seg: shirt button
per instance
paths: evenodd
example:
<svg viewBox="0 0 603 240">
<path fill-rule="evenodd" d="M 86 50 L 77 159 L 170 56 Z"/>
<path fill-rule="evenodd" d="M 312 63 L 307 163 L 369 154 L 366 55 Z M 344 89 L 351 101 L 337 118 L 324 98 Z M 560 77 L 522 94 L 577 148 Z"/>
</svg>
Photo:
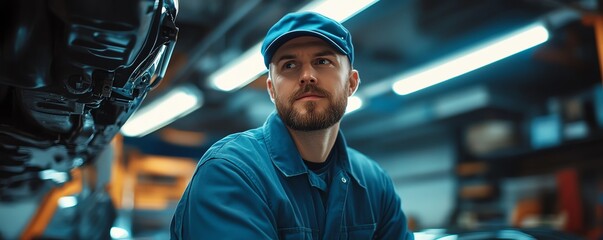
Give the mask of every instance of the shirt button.
<svg viewBox="0 0 603 240">
<path fill-rule="evenodd" d="M 346 183 L 347 181 L 348 180 L 344 177 L 341 178 L 342 183 Z"/>
</svg>

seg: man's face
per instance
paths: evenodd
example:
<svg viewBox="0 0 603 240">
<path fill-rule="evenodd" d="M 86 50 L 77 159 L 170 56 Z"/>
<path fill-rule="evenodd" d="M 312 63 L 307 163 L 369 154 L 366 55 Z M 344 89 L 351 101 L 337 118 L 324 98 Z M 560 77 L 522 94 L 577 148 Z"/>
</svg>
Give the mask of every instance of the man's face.
<svg viewBox="0 0 603 240">
<path fill-rule="evenodd" d="M 315 37 L 298 37 L 287 42 L 277 49 L 270 64 L 270 76 L 267 80 L 267 87 L 271 97 L 275 102 L 277 110 L 282 119 L 289 128 L 301 131 L 309 131 L 325 129 L 339 122 L 345 112 L 348 97 L 355 91 L 358 85 L 358 72 L 351 69 L 348 58 L 320 39 Z"/>
</svg>

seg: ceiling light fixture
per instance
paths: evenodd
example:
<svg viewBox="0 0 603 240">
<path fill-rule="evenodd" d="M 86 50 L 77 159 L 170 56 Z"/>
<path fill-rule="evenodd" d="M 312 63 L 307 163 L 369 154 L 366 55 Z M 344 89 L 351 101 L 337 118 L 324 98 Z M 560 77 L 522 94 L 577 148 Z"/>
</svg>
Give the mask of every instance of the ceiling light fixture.
<svg viewBox="0 0 603 240">
<path fill-rule="evenodd" d="M 78 203 L 78 201 L 76 197 L 74 196 L 62 196 L 64 197 L 60 197 L 57 202 L 59 208 L 68 208 L 76 206 Z"/>
<path fill-rule="evenodd" d="M 307 11 L 316 12 L 331 18 L 335 20 L 340 22 L 344 22 L 355 15 L 376 3 L 379 0 L 356 0 L 352 1 L 346 0 L 315 0 L 303 7 L 299 10 L 300 12 Z"/>
<path fill-rule="evenodd" d="M 129 231 L 126 230 L 126 229 L 118 227 L 112 227 L 110 230 L 110 235 L 112 239 L 125 239 L 130 237 Z"/>
<path fill-rule="evenodd" d="M 352 96 L 348 98 L 348 103 L 345 114 L 348 114 L 357 110 L 361 108 L 363 104 L 363 102 L 361 98 L 357 96 Z"/>
<path fill-rule="evenodd" d="M 225 91 L 232 91 L 240 88 L 248 84 L 259 76 L 267 72 L 263 63 L 263 58 L 260 52 L 261 47 L 261 43 L 258 43 L 244 53 L 238 58 L 231 63 L 213 73 L 208 77 L 210 86 L 218 90 Z M 316 0 L 301 8 L 299 11 L 310 11 L 319 13 L 340 22 L 344 22 L 355 15 L 377 2 L 379 0 L 356 0 L 352 1 L 346 0 Z"/>
<path fill-rule="evenodd" d="M 125 124 L 121 129 L 122 135 L 130 137 L 141 137 L 160 128 L 193 111 L 201 107 L 203 103 L 203 97 L 201 92 L 196 86 L 188 85 L 182 85 L 174 88 L 164 95 L 153 101 L 149 104 L 137 110 L 134 114 Z"/>
<path fill-rule="evenodd" d="M 247 51 L 242 55 L 231 63 L 221 68 L 209 76 L 209 80 L 212 87 L 218 90 L 225 91 L 232 91 L 240 88 L 248 84 L 259 76 L 263 74 L 267 71 L 263 63 L 263 57 L 261 54 L 261 43 L 258 43 Z"/>
<path fill-rule="evenodd" d="M 549 34 L 547 30 L 542 23 L 535 23 L 512 33 L 480 45 L 469 50 L 448 58 L 439 61 L 426 67 L 408 73 L 404 73 L 391 79 L 401 79 L 394 83 L 392 87 L 394 92 L 400 95 L 405 95 L 445 81 L 515 54 L 540 44 L 548 40 Z"/>
</svg>

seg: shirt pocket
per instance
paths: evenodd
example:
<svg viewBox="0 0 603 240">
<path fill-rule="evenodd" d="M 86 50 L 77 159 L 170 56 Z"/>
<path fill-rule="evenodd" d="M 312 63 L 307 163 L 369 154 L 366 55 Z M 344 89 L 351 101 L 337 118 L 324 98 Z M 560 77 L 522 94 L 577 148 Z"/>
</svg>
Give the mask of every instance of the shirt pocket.
<svg viewBox="0 0 603 240">
<path fill-rule="evenodd" d="M 317 235 L 313 234 L 315 232 L 317 233 L 318 231 L 314 231 L 310 228 L 302 227 L 291 227 L 289 228 L 279 228 L 278 231 L 279 239 L 282 240 L 306 240 L 317 239 Z"/>
<path fill-rule="evenodd" d="M 360 240 L 368 239 L 369 240 L 374 238 L 374 234 L 376 229 L 376 224 L 374 223 L 372 224 L 365 224 L 353 226 L 350 226 L 344 227 L 341 235 L 341 239 Z"/>
</svg>

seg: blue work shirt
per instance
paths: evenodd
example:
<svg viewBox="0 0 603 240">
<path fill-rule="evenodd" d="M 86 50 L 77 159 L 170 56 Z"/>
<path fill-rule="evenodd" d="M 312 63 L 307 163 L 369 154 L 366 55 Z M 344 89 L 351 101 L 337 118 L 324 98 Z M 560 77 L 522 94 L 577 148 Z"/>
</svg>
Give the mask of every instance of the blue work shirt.
<svg viewBox="0 0 603 240">
<path fill-rule="evenodd" d="M 395 192 L 391 179 L 375 162 L 347 146 L 340 130 L 335 143 L 337 155 L 330 184 L 326 182 L 305 165 L 285 125 L 277 114 L 273 112 L 262 127 L 228 136 L 214 144 L 202 157 L 193 176 L 178 205 L 171 224 L 171 239 L 178 239 L 333 239 L 414 239 L 413 234 L 407 230 L 407 223 L 401 208 L 401 201 Z M 327 198 L 324 204 L 320 192 L 326 193 Z"/>
</svg>

